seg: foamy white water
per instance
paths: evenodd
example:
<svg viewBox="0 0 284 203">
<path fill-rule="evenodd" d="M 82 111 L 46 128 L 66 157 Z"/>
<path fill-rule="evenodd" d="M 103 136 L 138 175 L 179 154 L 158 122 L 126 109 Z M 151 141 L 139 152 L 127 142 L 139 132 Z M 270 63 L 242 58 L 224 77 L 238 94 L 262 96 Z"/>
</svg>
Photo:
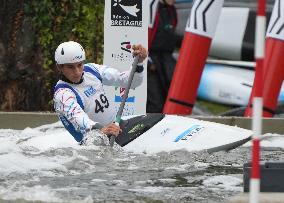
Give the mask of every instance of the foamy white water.
<svg viewBox="0 0 284 203">
<path fill-rule="evenodd" d="M 153 154 L 138 154 L 124 150 L 118 147 L 112 148 L 105 146 L 79 146 L 75 141 L 58 122 L 36 128 L 27 128 L 23 130 L 0 129 L 0 199 L 18 201 L 22 200 L 31 201 L 56 202 L 94 202 L 112 201 L 127 202 L 131 201 L 146 202 L 158 200 L 165 202 L 221 202 L 242 191 L 242 165 L 250 160 L 250 142 L 243 146 L 229 152 L 219 152 L 211 154 L 204 152 L 190 152 L 182 150 L 175 151 L 167 149 L 166 151 Z M 284 153 L 284 137 L 280 135 L 266 134 L 261 144 L 264 147 L 261 154 L 262 160 L 279 161 Z"/>
</svg>

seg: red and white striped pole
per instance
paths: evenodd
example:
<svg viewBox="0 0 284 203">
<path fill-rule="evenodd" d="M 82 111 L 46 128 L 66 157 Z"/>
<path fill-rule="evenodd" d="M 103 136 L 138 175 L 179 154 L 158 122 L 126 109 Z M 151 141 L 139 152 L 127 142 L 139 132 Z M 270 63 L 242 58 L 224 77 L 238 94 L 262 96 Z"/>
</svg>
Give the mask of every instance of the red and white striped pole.
<svg viewBox="0 0 284 203">
<path fill-rule="evenodd" d="M 283 82 L 284 76 L 284 62 L 283 58 L 284 48 L 284 20 L 283 16 L 284 12 L 284 0 L 275 0 L 274 7 L 270 19 L 266 34 L 265 51 L 265 57 L 263 67 L 263 96 L 262 94 L 263 102 L 263 117 L 271 117 L 275 114 L 275 110 L 277 107 L 279 94 Z M 252 98 L 254 97 L 255 93 L 256 84 L 254 84 L 250 98 L 249 103 L 246 110 L 245 115 L 251 117 L 252 115 Z"/>
<path fill-rule="evenodd" d="M 249 203 L 259 203 L 260 181 L 260 138 L 262 131 L 262 116 L 263 102 L 262 98 L 263 76 L 263 72 L 264 50 L 265 44 L 266 22 L 266 0 L 258 0 L 258 4 L 256 21 L 255 40 L 256 38 L 255 49 L 256 70 L 255 81 L 256 85 L 255 96 L 253 100 L 253 116 L 252 125 L 253 135 L 252 158 L 252 165 L 250 183 L 250 188 Z"/>
</svg>

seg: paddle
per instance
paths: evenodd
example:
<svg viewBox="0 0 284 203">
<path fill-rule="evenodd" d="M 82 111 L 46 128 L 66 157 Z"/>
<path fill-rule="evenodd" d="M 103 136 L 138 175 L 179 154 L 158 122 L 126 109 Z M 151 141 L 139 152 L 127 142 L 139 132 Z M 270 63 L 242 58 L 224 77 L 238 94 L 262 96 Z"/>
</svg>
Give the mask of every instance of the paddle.
<svg viewBox="0 0 284 203">
<path fill-rule="evenodd" d="M 126 101 L 128 97 L 129 90 L 133 80 L 134 75 L 136 71 L 137 66 L 139 57 L 137 55 L 134 59 L 132 66 L 132 67 L 127 84 L 126 88 L 125 89 L 124 96 L 123 94 L 122 100 L 120 104 L 120 106 L 116 116 L 115 123 L 118 127 L 121 121 L 121 118 Z M 110 138 L 110 146 L 113 147 L 115 139 L 115 136 L 112 135 Z"/>
</svg>

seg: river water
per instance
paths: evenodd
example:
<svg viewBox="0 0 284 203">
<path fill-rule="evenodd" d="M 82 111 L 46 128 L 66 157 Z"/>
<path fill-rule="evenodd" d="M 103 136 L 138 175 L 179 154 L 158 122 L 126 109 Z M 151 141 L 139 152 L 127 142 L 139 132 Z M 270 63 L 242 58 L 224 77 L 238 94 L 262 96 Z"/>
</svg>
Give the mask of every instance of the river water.
<svg viewBox="0 0 284 203">
<path fill-rule="evenodd" d="M 37 128 L 28 128 L 24 130 L 0 129 L 0 202 L 32 202 L 36 201 L 47 202 L 132 202 L 136 203 L 201 202 L 225 202 L 231 197 L 243 192 L 243 164 L 249 161 L 251 156 L 250 150 L 252 146 L 250 142 L 236 149 L 226 152 L 219 152 L 210 154 L 206 152 L 168 151 L 155 154 L 137 154 L 133 152 L 127 152 L 117 146 L 113 148 L 106 146 L 79 146 L 74 141 L 59 124 L 55 123 Z M 266 134 L 262 145 L 261 160 L 266 161 L 274 161 L 283 160 L 284 150 L 284 136 Z"/>
</svg>

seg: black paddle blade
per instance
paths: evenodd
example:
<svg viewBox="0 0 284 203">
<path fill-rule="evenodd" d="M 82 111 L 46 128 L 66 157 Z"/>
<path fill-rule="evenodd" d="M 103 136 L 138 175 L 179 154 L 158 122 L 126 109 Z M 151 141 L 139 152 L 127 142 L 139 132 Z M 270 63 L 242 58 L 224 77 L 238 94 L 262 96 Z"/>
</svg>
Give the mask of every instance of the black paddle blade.
<svg viewBox="0 0 284 203">
<path fill-rule="evenodd" d="M 135 139 L 148 130 L 152 127 L 157 123 L 163 119 L 165 115 L 163 114 L 149 114 L 145 115 L 139 116 L 125 120 L 121 120 L 120 125 L 121 130 L 122 128 L 122 133 L 119 134 L 115 139 L 116 143 L 123 147 L 133 140 Z"/>
</svg>

